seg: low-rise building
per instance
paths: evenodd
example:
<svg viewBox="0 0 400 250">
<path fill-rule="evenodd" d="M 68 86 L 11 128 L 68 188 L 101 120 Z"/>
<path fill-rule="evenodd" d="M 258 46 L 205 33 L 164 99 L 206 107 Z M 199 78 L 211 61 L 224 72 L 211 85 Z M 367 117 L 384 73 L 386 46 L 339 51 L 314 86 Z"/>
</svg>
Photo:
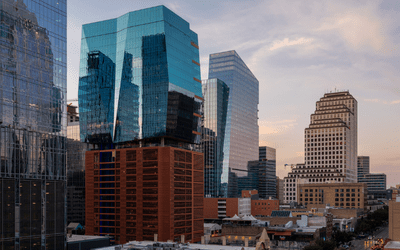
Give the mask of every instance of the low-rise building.
<svg viewBox="0 0 400 250">
<path fill-rule="evenodd" d="M 316 208 L 321 207 L 332 206 L 344 208 L 361 209 L 365 209 L 367 202 L 367 187 L 365 183 L 314 183 L 312 184 L 300 184 L 297 191 L 298 195 L 298 199 L 299 205 L 303 205 L 309 208 Z"/>
<path fill-rule="evenodd" d="M 235 215 L 251 215 L 251 198 L 204 198 L 204 219 L 213 219 L 231 217 Z"/>
</svg>

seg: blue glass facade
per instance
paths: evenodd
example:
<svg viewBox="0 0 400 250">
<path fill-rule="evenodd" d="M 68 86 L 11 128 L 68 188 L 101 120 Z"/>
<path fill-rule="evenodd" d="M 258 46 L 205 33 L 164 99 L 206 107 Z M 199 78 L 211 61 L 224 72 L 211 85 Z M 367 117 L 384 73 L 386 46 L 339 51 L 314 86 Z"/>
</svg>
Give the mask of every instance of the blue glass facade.
<svg viewBox="0 0 400 250">
<path fill-rule="evenodd" d="M 83 25 L 82 30 L 79 94 L 81 140 L 90 143 L 125 143 L 130 141 L 163 137 L 190 143 L 200 143 L 200 137 L 202 105 L 202 94 L 200 76 L 199 55 L 197 34 L 190 30 L 189 24 L 164 6 L 159 6 L 151 8 L 127 13 L 119 18 Z"/>
<path fill-rule="evenodd" d="M 203 91 L 204 103 L 203 110 L 204 114 L 203 121 L 203 127 L 201 144 L 204 155 L 205 168 L 204 169 L 204 193 L 205 197 L 218 197 L 222 195 L 221 189 L 224 152 L 224 141 L 229 94 L 229 89 L 225 83 L 218 79 L 209 79 L 203 81 L 202 85 Z"/>
<path fill-rule="evenodd" d="M 66 0 L 53 1 L 49 0 L 3 0 L 0 4 L 0 59 L 1 63 L 0 72 L 0 236 L 0 249 L 65 249 L 65 220 L 66 208 L 65 204 L 66 178 L 66 107 L 65 103 L 66 87 Z"/>
<path fill-rule="evenodd" d="M 258 125 L 259 82 L 252 73 L 240 57 L 235 51 L 228 51 L 219 53 L 211 54 L 209 58 L 209 78 L 217 78 L 225 82 L 230 90 L 228 106 L 224 147 L 224 154 L 222 178 L 222 184 L 226 197 L 228 191 L 226 187 L 229 187 L 229 168 L 246 170 L 248 161 L 253 161 L 258 159 L 259 132 Z M 238 172 L 239 176 L 244 174 Z"/>
</svg>

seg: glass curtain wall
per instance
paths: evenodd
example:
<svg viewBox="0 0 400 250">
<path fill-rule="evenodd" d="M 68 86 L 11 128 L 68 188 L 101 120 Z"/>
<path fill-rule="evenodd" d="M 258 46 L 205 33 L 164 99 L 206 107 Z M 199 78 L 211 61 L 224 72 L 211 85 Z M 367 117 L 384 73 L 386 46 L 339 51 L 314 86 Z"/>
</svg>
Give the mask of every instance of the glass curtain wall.
<svg viewBox="0 0 400 250">
<path fill-rule="evenodd" d="M 114 19 L 83 25 L 82 34 L 79 91 L 80 122 L 81 128 L 81 141 L 97 144 L 105 143 L 118 144 L 144 139 L 163 137 L 189 143 L 200 144 L 202 95 L 200 76 L 198 41 L 197 34 L 190 30 L 189 24 L 164 6 L 158 6 L 152 8 L 131 12 Z"/>
<path fill-rule="evenodd" d="M 243 173 L 233 170 L 238 169 L 246 170 L 248 161 L 258 160 L 259 133 L 258 120 L 259 86 L 259 82 L 237 53 L 234 51 L 228 51 L 219 53 L 211 54 L 209 58 L 209 78 L 217 78 L 226 83 L 230 90 L 227 114 L 225 138 L 224 139 L 224 154 L 222 178 L 222 186 L 225 191 L 224 196 L 228 196 L 229 178 L 229 167 L 232 173 L 237 172 L 237 176 L 243 176 Z M 232 194 L 238 193 L 233 191 Z"/>
<path fill-rule="evenodd" d="M 0 4 L 0 108 L 0 243 L 0 249 L 65 249 L 65 220 L 66 208 L 65 204 L 66 178 L 66 105 L 65 101 L 67 72 L 66 63 L 66 0 L 53 1 L 49 0 L 3 0 Z"/>
<path fill-rule="evenodd" d="M 218 79 L 209 79 L 202 82 L 204 101 L 204 109 L 203 107 L 204 114 L 203 121 L 202 142 L 201 144 L 204 155 L 205 168 L 204 169 L 204 185 L 205 189 L 204 191 L 205 197 L 219 197 L 223 195 L 221 189 L 221 182 L 224 152 L 223 150 L 224 146 L 224 141 L 229 93 L 229 89 L 225 83 Z"/>
</svg>

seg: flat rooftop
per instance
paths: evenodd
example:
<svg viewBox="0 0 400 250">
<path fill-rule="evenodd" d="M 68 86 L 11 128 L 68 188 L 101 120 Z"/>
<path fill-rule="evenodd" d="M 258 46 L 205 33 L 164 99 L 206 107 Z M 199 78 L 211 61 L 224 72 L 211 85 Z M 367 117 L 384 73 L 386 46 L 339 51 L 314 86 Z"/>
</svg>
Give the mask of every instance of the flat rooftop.
<svg viewBox="0 0 400 250">
<path fill-rule="evenodd" d="M 98 236 L 86 235 L 82 235 L 72 234 L 72 235 L 70 238 L 68 234 L 67 237 L 67 242 L 73 242 L 90 241 L 103 239 L 107 239 L 110 237 L 104 236 Z"/>
</svg>

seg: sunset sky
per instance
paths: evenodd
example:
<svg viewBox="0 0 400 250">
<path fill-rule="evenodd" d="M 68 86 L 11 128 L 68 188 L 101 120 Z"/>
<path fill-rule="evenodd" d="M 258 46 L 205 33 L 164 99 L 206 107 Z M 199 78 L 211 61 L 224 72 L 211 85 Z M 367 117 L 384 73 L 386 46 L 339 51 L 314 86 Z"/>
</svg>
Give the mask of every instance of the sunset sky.
<svg viewBox="0 0 400 250">
<path fill-rule="evenodd" d="M 82 1 L 68 0 L 68 99 L 77 98 L 81 31 L 82 24 L 115 18 L 128 12 L 163 4 L 190 23 L 192 30 L 198 34 L 199 39 L 202 79 L 208 79 L 208 54 L 235 49 L 260 82 L 259 122 L 260 134 L 260 144 L 277 148 L 277 173 L 282 179 L 290 169 L 284 169 L 284 164 L 304 163 L 304 129 L 308 126 L 310 115 L 315 111 L 315 103 L 326 92 L 338 90 L 348 90 L 358 100 L 358 154 L 371 157 L 371 172 L 382 172 L 387 174 L 387 182 L 389 186 L 400 183 L 400 1 L 293 1 L 279 0 L 263 1 L 207 0 L 189 1 L 89 0 Z"/>
</svg>

